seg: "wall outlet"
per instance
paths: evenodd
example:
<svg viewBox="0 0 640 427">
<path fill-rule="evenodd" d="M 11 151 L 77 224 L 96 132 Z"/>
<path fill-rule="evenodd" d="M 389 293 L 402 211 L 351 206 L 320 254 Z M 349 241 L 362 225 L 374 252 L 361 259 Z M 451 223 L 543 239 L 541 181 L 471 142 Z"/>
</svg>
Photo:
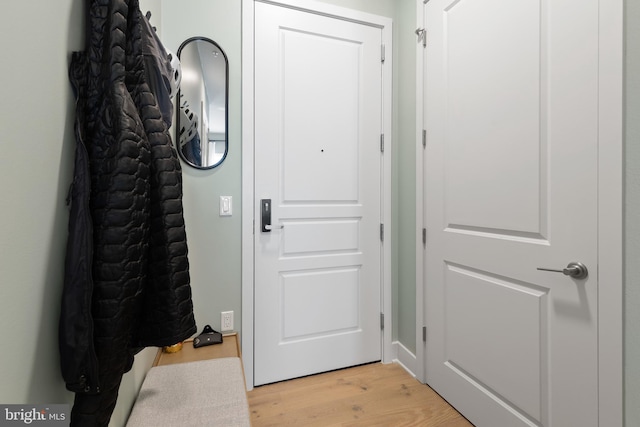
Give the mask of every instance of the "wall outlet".
<svg viewBox="0 0 640 427">
<path fill-rule="evenodd" d="M 234 312 L 232 311 L 227 311 L 225 312 L 221 312 L 221 332 L 232 331 L 234 328 Z"/>
</svg>

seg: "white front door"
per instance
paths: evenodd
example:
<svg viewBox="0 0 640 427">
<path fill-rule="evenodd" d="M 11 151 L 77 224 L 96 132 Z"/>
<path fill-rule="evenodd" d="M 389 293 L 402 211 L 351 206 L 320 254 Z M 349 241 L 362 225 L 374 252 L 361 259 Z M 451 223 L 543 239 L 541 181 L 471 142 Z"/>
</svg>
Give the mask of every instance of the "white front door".
<svg viewBox="0 0 640 427">
<path fill-rule="evenodd" d="M 426 381 L 477 427 L 556 426 L 596 426 L 598 422 L 598 299 L 597 233 L 598 181 L 598 0 L 534 0 L 512 1 L 431 0 L 426 4 L 425 109 L 426 134 L 424 200 L 427 235 L 425 255 L 426 361 Z M 585 279 L 537 268 L 562 270 L 571 262 L 582 262 L 589 270 Z"/>
<path fill-rule="evenodd" d="M 382 131 L 381 29 L 370 26 L 284 7 L 256 2 L 255 7 L 255 275 L 254 384 L 258 385 L 364 363 L 381 360 L 381 330 L 380 326 L 382 245 L 380 238 L 382 154 L 380 150 L 380 135 Z M 271 224 L 271 230 L 262 230 L 263 207 Z"/>
</svg>

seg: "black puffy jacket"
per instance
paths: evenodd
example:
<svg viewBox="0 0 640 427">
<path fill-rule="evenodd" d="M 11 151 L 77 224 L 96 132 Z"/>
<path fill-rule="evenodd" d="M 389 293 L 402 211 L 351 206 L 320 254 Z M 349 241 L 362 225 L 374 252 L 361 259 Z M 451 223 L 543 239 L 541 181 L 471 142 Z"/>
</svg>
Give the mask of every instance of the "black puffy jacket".
<svg viewBox="0 0 640 427">
<path fill-rule="evenodd" d="M 59 335 L 62 374 L 68 389 L 77 392 L 70 422 L 78 426 L 107 426 L 114 407 L 122 375 L 131 368 L 134 354 L 142 347 L 172 345 L 189 337 L 196 331 L 189 281 L 186 236 L 182 210 L 182 181 L 180 165 L 154 95 L 145 81 L 141 39 L 142 16 L 137 0 L 87 0 L 87 51 L 73 53 L 69 74 L 76 94 L 76 154 L 74 179 L 69 197 L 71 206 Z"/>
</svg>

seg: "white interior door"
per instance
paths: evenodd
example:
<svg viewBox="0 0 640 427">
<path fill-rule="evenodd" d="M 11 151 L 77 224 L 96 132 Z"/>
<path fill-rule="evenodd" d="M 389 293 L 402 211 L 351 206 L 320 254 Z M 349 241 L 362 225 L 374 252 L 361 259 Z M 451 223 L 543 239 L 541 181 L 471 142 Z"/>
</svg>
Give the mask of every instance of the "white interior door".
<svg viewBox="0 0 640 427">
<path fill-rule="evenodd" d="M 381 330 L 380 326 L 382 245 L 380 238 L 382 155 L 380 151 L 380 135 L 382 130 L 381 29 L 357 23 L 264 3 L 255 3 L 255 266 L 254 384 L 258 385 L 373 361 L 381 360 Z M 262 206 L 268 206 L 273 230 L 261 231 Z"/>
<path fill-rule="evenodd" d="M 426 381 L 478 427 L 550 426 L 594 426 L 598 424 L 598 270 L 597 266 L 598 76 L 598 0 L 539 0 L 507 1 L 431 0 L 425 5 L 427 37 L 425 61 L 425 119 L 427 134 L 424 192 L 427 241 L 425 254 L 426 360 Z M 571 262 L 582 262 L 588 269 L 588 278 L 573 278 L 560 272 L 540 271 L 539 267 L 561 270 Z"/>
</svg>

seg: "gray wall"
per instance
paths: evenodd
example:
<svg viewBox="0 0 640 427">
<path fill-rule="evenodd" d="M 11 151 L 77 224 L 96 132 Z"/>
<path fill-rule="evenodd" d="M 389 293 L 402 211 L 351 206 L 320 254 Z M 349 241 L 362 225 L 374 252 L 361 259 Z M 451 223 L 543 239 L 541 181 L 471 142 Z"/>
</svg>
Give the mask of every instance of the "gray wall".
<svg viewBox="0 0 640 427">
<path fill-rule="evenodd" d="M 625 275 L 625 426 L 640 426 L 640 282 L 640 137 L 640 25 L 640 1 L 626 0 L 625 32 L 626 50 L 625 66 L 626 84 L 625 117 L 625 169 L 626 186 L 625 231 L 626 242 L 625 249 L 626 270 Z"/>
<path fill-rule="evenodd" d="M 414 0 L 404 0 L 397 3 L 396 33 L 394 35 L 398 62 L 396 91 L 398 100 L 397 111 L 397 119 L 394 124 L 397 129 L 397 153 L 394 164 L 394 221 L 398 223 L 394 231 L 398 245 L 398 256 L 394 266 L 397 273 L 397 291 L 396 320 L 398 331 L 397 340 L 415 355 L 416 348 L 416 255 L 415 251 L 416 231 L 416 150 L 417 146 L 416 137 L 416 46 L 417 42 L 415 33 L 416 25 L 416 8 Z"/>
<path fill-rule="evenodd" d="M 66 76 L 70 51 L 83 48 L 83 0 L 27 0 L 3 4 L 0 25 L 5 36 L 0 39 L 1 52 L 13 65 L 0 67 L 4 91 L 0 109 L 1 148 L 0 175 L 3 184 L 0 219 L 0 270 L 4 276 L 0 292 L 0 322 L 4 347 L 0 367 L 0 403 L 70 403 L 73 395 L 66 391 L 59 374 L 57 350 L 57 329 L 68 212 L 64 203 L 72 172 L 74 143 L 73 132 L 73 96 Z M 151 21 L 160 28 L 164 41 L 175 52 L 181 40 L 193 35 L 205 35 L 219 42 L 229 56 L 231 68 L 230 93 L 230 152 L 224 164 L 213 171 L 198 171 L 184 167 L 185 206 L 196 317 L 200 330 L 206 323 L 219 327 L 219 311 L 235 310 L 236 329 L 240 329 L 240 215 L 241 211 L 240 122 L 241 13 L 239 0 L 142 0 L 143 10 L 156 8 Z M 324 0 L 331 3 L 394 18 L 394 51 L 393 208 L 393 279 L 394 337 L 409 349 L 415 351 L 415 258 L 414 254 L 415 170 L 415 61 L 414 52 L 415 6 L 413 0 Z M 625 378 L 626 426 L 640 425 L 640 287 L 640 220 L 640 96 L 640 29 L 630 23 L 640 22 L 640 3 L 627 0 L 626 113 L 626 317 Z M 140 384 L 153 359 L 154 349 L 149 349 L 137 356 L 133 371 L 125 376 L 112 426 L 123 425 Z M 218 216 L 219 195 L 234 196 L 234 217 L 224 219 Z M 182 26 L 173 30 L 175 22 Z"/>
<path fill-rule="evenodd" d="M 1 153 L 0 158 L 0 179 L 3 183 L 0 218 L 0 269 L 2 276 L 0 290 L 0 320 L 3 348 L 0 366 L 0 403 L 68 403 L 72 395 L 66 392 L 58 368 L 57 329 L 68 216 L 65 199 L 71 176 L 73 155 L 72 95 L 67 77 L 67 63 L 70 51 L 82 47 L 82 19 L 83 4 L 82 0 L 32 1 L 4 3 L 0 19 L 3 35 L 0 39 L 0 49 L 4 58 L 0 73 L 0 79 L 3 83 L 3 99 L 0 105 Z"/>
</svg>

